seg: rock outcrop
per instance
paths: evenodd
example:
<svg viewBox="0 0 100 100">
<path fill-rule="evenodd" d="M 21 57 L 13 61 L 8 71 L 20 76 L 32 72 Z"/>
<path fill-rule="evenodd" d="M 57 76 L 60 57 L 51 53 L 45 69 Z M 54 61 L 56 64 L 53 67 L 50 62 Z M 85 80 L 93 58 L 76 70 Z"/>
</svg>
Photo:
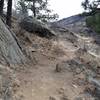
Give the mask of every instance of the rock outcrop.
<svg viewBox="0 0 100 100">
<path fill-rule="evenodd" d="M 24 63 L 26 59 L 22 51 L 19 43 L 18 42 L 14 33 L 9 30 L 11 29 L 8 29 L 6 25 L 5 25 L 1 19 L 0 20 L 0 63 L 7 64 L 20 64 Z"/>
<path fill-rule="evenodd" d="M 36 34 L 42 37 L 50 38 L 56 35 L 55 34 L 46 24 L 45 24 L 39 21 L 34 18 L 30 17 L 26 17 L 22 19 L 19 24 L 20 24 L 21 28 L 22 28 L 29 32 L 34 33 L 38 33 Z"/>
</svg>

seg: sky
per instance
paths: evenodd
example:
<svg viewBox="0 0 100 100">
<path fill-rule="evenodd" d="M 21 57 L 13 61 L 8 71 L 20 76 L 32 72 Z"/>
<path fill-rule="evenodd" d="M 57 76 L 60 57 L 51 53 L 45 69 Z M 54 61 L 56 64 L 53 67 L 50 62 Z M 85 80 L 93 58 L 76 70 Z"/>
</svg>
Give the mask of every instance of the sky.
<svg viewBox="0 0 100 100">
<path fill-rule="evenodd" d="M 81 6 L 81 2 L 85 0 L 49 0 L 49 3 L 51 10 L 52 8 L 55 13 L 58 13 L 59 17 L 59 19 L 65 18 L 73 15 L 78 14 L 82 12 L 83 12 L 83 8 Z"/>
</svg>

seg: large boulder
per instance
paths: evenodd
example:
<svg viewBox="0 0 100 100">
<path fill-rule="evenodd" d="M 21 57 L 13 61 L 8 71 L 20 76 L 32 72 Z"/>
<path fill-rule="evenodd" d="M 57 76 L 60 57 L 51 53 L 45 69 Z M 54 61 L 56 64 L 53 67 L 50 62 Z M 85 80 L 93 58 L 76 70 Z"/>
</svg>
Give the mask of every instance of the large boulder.
<svg viewBox="0 0 100 100">
<path fill-rule="evenodd" d="M 19 24 L 21 27 L 22 28 L 29 32 L 34 33 L 35 33 L 40 36 L 43 37 L 51 38 L 51 37 L 55 36 L 54 30 L 53 32 L 46 24 L 45 24 L 30 16 L 28 17 L 26 17 L 21 20 Z"/>
</svg>

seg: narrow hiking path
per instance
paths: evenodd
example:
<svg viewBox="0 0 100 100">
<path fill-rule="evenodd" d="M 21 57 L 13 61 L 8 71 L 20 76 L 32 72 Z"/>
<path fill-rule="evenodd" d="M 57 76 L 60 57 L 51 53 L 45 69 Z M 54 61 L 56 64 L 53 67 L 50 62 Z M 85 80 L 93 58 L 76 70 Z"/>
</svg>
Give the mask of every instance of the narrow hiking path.
<svg viewBox="0 0 100 100">
<path fill-rule="evenodd" d="M 73 73 L 67 71 L 60 73 L 58 73 L 55 71 L 56 67 L 56 63 L 60 62 L 60 60 L 50 60 L 45 56 L 39 54 L 37 57 L 39 57 L 40 60 L 37 65 L 32 67 L 29 69 L 28 70 L 26 74 L 26 72 L 24 73 L 18 73 L 18 76 L 21 83 L 20 84 L 21 86 L 18 92 L 18 94 L 23 96 L 24 97 L 20 100 L 67 100 L 68 97 L 69 99 L 70 100 L 74 100 L 74 98 L 78 96 L 83 90 L 83 87 L 79 86 L 78 86 L 74 84 L 75 76 L 73 76 Z M 66 60 L 70 58 L 65 57 L 67 58 Z M 51 99 L 51 98 L 55 98 L 56 99 Z M 62 99 L 65 98 L 67 99 Z M 63 58 L 62 59 L 63 61 Z"/>
<path fill-rule="evenodd" d="M 55 71 L 56 69 L 57 64 L 60 64 L 61 62 L 61 66 L 59 67 L 63 67 L 62 64 L 63 61 L 67 61 L 72 59 L 76 59 L 77 57 L 76 52 L 79 48 L 83 47 L 88 44 L 90 45 L 92 42 L 90 41 L 94 41 L 90 38 L 89 38 L 78 36 L 78 40 L 72 35 L 71 39 L 69 40 L 67 39 L 71 37 L 70 36 L 69 33 L 66 37 L 62 35 L 62 37 L 57 41 L 53 41 L 51 42 L 50 40 L 44 39 L 38 37 L 37 39 L 33 39 L 33 46 L 32 48 L 28 43 L 27 47 L 28 45 L 27 49 L 31 49 L 29 51 L 33 50 L 32 51 L 32 55 L 31 56 L 35 57 L 36 61 L 37 59 L 37 64 L 32 66 L 29 65 L 28 68 L 25 69 L 25 71 L 17 72 L 16 71 L 16 75 L 20 83 L 20 86 L 17 92 L 16 93 L 17 97 L 19 97 L 18 100 L 79 100 L 75 98 L 82 97 L 82 100 L 92 100 L 90 96 L 89 98 L 89 95 L 84 95 L 84 91 L 87 85 L 88 85 L 84 80 L 85 78 L 84 73 L 74 74 L 73 71 L 66 70 L 66 69 L 59 72 Z M 74 42 L 69 41 L 74 39 L 74 37 L 76 41 Z M 53 45 L 50 44 L 54 43 L 53 44 Z M 36 45 L 36 48 L 33 48 L 35 47 Z M 36 38 L 35 36 L 34 38 Z M 73 64 L 74 66 L 74 63 Z M 79 69 L 78 70 L 79 72 Z"/>
</svg>

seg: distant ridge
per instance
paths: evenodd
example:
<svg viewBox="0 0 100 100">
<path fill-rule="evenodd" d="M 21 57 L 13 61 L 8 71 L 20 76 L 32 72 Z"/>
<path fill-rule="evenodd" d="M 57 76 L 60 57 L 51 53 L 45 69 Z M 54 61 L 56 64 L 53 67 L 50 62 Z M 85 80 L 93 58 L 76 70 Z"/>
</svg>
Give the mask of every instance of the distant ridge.
<svg viewBox="0 0 100 100">
<path fill-rule="evenodd" d="M 65 27 L 71 24 L 74 24 L 81 21 L 84 21 L 86 17 L 83 16 L 79 14 L 77 15 L 75 15 L 70 17 L 64 18 L 56 22 L 53 22 L 52 25 L 55 26 L 66 28 Z"/>
</svg>

